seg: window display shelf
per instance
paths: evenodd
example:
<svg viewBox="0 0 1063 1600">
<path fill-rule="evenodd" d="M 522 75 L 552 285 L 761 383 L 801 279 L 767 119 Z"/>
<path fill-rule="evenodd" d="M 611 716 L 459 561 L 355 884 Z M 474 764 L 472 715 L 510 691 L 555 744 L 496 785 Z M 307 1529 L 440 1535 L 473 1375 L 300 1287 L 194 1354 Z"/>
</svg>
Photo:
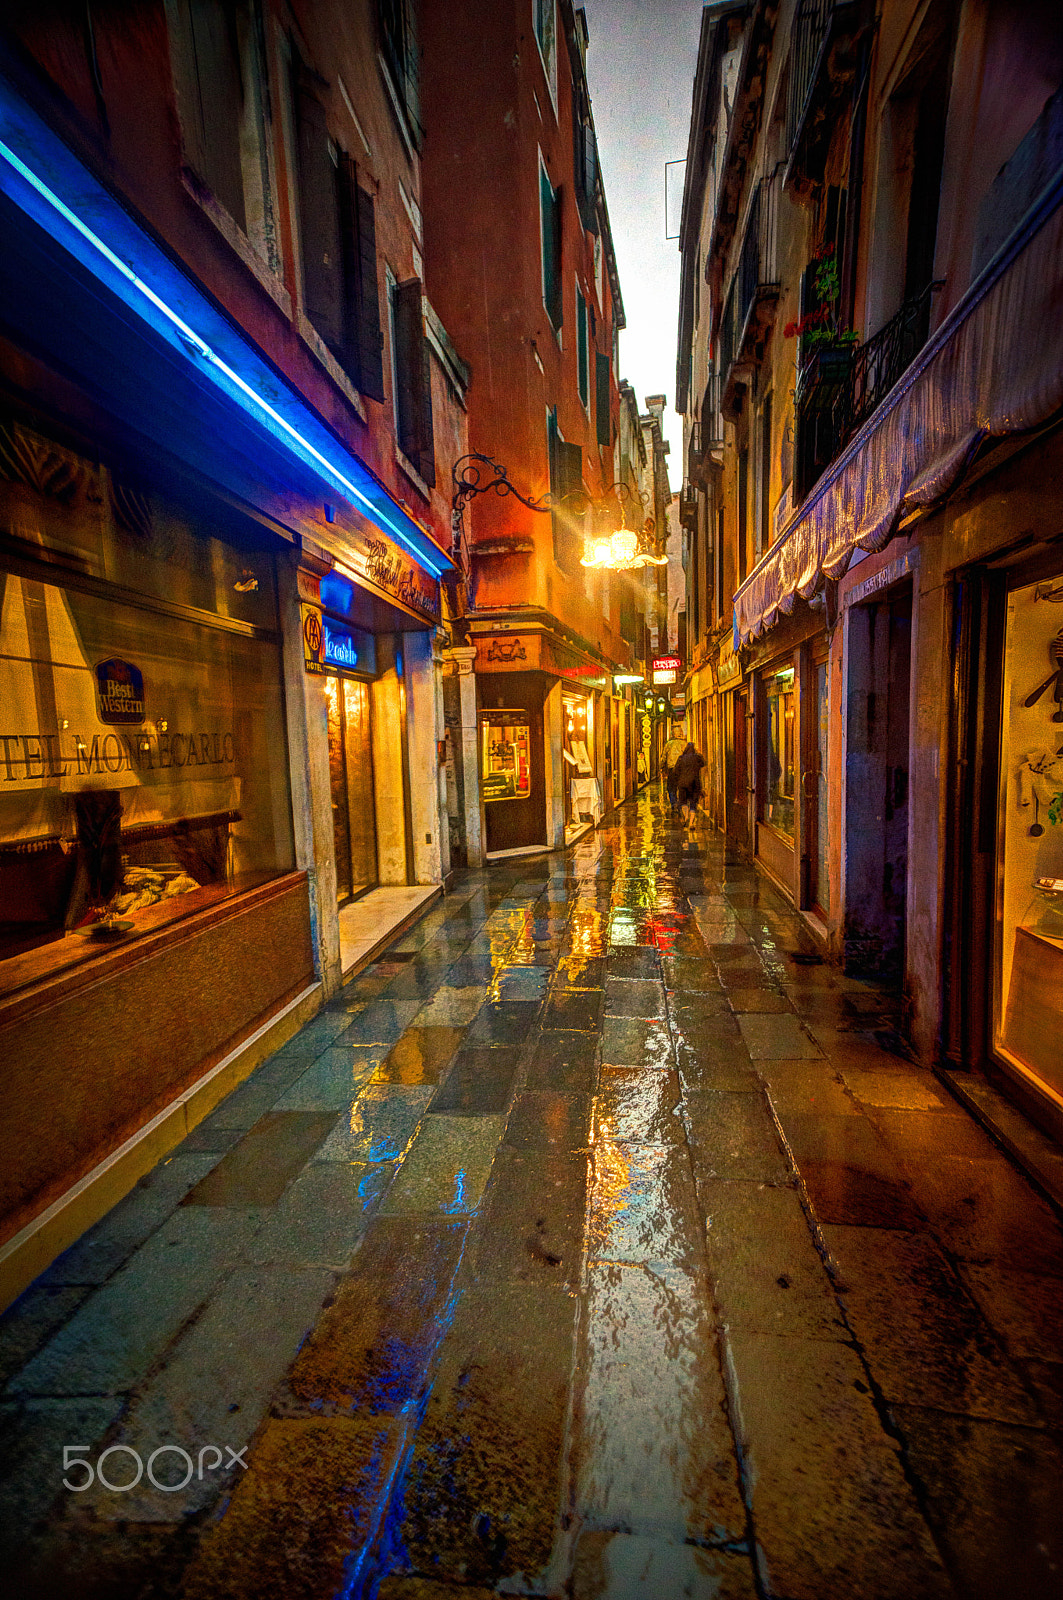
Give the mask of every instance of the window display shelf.
<svg viewBox="0 0 1063 1600">
<path fill-rule="evenodd" d="M 74 930 L 46 944 L 0 961 L 0 1027 L 20 1018 L 72 990 L 99 981 L 166 943 L 199 931 L 236 910 L 287 892 L 306 874 L 299 872 L 277 877 L 261 873 L 238 874 L 231 882 L 203 886 L 134 913 L 127 919 L 135 924 L 127 932 L 109 939 L 98 939 Z"/>
</svg>

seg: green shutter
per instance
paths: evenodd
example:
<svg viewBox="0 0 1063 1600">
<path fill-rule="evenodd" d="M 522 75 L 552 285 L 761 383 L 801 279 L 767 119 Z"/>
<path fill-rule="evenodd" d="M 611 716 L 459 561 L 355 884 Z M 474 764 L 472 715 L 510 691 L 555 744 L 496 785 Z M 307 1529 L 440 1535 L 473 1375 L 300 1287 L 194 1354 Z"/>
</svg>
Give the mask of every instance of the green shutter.
<svg viewBox="0 0 1063 1600">
<path fill-rule="evenodd" d="M 577 371 L 578 387 L 580 398 L 585 407 L 589 405 L 589 377 L 587 304 L 581 291 L 577 285 L 576 294 L 577 322 Z"/>
<path fill-rule="evenodd" d="M 608 355 L 595 351 L 596 400 L 596 437 L 600 447 L 609 448 L 612 443 L 610 364 Z"/>
</svg>

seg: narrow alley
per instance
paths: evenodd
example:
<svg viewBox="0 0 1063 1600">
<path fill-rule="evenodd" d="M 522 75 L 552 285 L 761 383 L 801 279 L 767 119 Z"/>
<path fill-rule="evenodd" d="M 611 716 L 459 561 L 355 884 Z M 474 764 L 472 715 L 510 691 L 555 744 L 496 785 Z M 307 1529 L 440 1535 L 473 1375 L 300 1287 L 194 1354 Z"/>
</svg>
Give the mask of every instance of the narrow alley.
<svg viewBox="0 0 1063 1600">
<path fill-rule="evenodd" d="M 412 1600 L 498 1595 L 819 1600 L 1063 1595 L 1063 1235 L 1054 1212 L 931 1072 L 904 1059 L 888 994 L 818 962 L 788 902 L 702 824 L 692 839 L 667 817 L 654 785 L 570 851 L 474 871 L 236 1091 L 108 1216 L 55 1263 L 1 1321 L 4 1561 L 16 1595 L 321 1600 L 338 1594 Z"/>
</svg>

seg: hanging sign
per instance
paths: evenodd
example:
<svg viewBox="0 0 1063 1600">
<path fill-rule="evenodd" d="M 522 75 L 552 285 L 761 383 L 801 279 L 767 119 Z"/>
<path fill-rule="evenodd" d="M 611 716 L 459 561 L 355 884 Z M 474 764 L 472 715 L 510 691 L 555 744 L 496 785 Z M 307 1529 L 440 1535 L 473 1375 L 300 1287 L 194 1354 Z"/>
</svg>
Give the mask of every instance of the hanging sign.
<svg viewBox="0 0 1063 1600">
<path fill-rule="evenodd" d="M 321 609 L 303 602 L 301 605 L 302 635 L 304 647 L 304 665 L 307 672 L 320 673 L 325 671 L 323 650 L 324 642 L 324 632 Z"/>
<path fill-rule="evenodd" d="M 667 685 L 676 683 L 682 663 L 677 656 L 654 656 L 652 660 L 652 684 L 657 685 Z"/>
</svg>

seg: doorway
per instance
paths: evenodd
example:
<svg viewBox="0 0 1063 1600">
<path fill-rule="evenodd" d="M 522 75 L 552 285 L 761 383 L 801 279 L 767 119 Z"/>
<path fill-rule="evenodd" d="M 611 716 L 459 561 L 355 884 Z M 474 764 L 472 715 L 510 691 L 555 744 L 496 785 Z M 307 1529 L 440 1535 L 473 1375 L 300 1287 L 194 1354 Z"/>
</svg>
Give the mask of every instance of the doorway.
<svg viewBox="0 0 1063 1600">
<path fill-rule="evenodd" d="M 749 840 L 748 810 L 749 806 L 749 745 L 746 696 L 744 690 L 735 690 L 731 696 L 733 737 L 728 761 L 727 832 L 737 845 L 747 848 Z"/>
<path fill-rule="evenodd" d="M 848 617 L 847 655 L 849 676 L 847 704 L 845 969 L 855 974 L 867 973 L 900 983 L 905 970 L 909 797 L 909 752 L 912 595 L 910 584 L 870 604 L 852 607 Z"/>
<path fill-rule="evenodd" d="M 809 677 L 811 714 L 802 785 L 804 800 L 804 837 L 807 841 L 807 879 L 805 887 L 805 902 L 823 921 L 828 918 L 830 906 L 829 865 L 828 746 L 829 724 L 829 659 L 812 659 Z"/>
<path fill-rule="evenodd" d="M 325 684 L 328 721 L 328 745 L 338 905 L 342 907 L 378 883 L 369 684 L 355 679 L 327 674 Z"/>
</svg>

